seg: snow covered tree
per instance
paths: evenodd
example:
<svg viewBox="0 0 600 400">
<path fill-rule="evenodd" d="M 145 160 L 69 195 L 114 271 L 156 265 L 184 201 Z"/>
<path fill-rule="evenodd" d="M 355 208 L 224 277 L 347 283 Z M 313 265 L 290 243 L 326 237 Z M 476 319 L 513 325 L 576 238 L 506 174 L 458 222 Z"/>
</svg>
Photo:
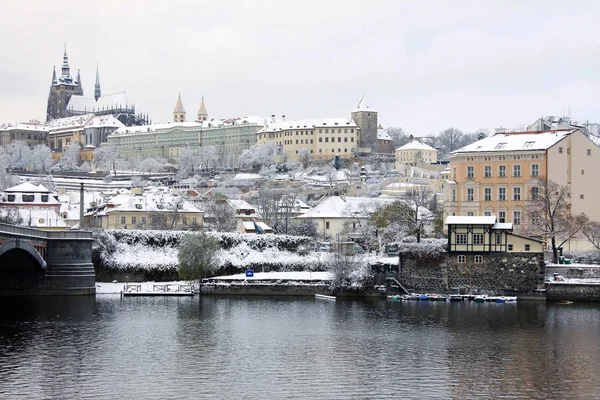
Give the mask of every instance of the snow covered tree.
<svg viewBox="0 0 600 400">
<path fill-rule="evenodd" d="M 278 154 L 278 148 L 276 143 L 272 142 L 268 142 L 263 144 L 257 144 L 252 146 L 248 149 L 244 150 L 238 159 L 240 167 L 244 169 L 251 169 L 257 171 L 262 167 L 269 167 L 275 163 L 275 159 Z"/>
<path fill-rule="evenodd" d="M 79 159 L 80 147 L 79 143 L 75 142 L 67 147 L 62 156 L 59 162 L 59 166 L 61 170 L 66 171 L 77 171 L 79 168 Z"/>
<path fill-rule="evenodd" d="M 9 168 L 13 170 L 25 170 L 31 166 L 32 158 L 32 151 L 25 141 L 18 141 L 16 142 L 10 143 L 6 150 L 9 157 L 10 166 Z"/>
<path fill-rule="evenodd" d="M 114 145 L 105 144 L 98 148 L 94 151 L 93 160 L 93 164 L 96 170 L 107 171 L 113 170 L 114 175 L 116 175 L 116 169 L 117 161 L 119 158 L 119 151 L 118 147 Z"/>
<path fill-rule="evenodd" d="M 209 195 L 207 199 L 203 201 L 201 207 L 205 213 L 204 221 L 206 230 L 211 230 L 219 232 L 231 232 L 235 230 L 236 226 L 236 222 L 235 211 L 231 205 L 227 202 L 227 197 L 216 191 L 214 194 Z"/>
<path fill-rule="evenodd" d="M 329 267 L 329 271 L 331 275 L 331 288 L 334 293 L 340 290 L 348 289 L 359 290 L 363 290 L 373 285 L 373 276 L 368 263 L 364 257 L 345 254 L 340 251 L 335 251 L 328 255 L 326 263 Z"/>
<path fill-rule="evenodd" d="M 198 153 L 198 164 L 201 170 L 207 171 L 213 169 L 217 167 L 218 158 L 218 154 L 217 150 L 215 146 L 207 146 L 201 148 Z"/>
<path fill-rule="evenodd" d="M 312 155 L 309 150 L 305 148 L 301 148 L 299 151 L 299 161 L 302 165 L 305 170 L 308 166 L 312 158 Z"/>
<path fill-rule="evenodd" d="M 10 164 L 10 158 L 4 149 L 5 148 L 0 147 L 0 191 L 10 186 L 10 176 L 8 171 Z"/>
<path fill-rule="evenodd" d="M 401 127 L 389 127 L 385 129 L 388 134 L 389 134 L 392 139 L 392 143 L 395 149 L 402 146 L 406 144 L 410 141 L 409 136 L 409 135 L 405 133 Z"/>
<path fill-rule="evenodd" d="M 214 271 L 217 266 L 217 252 L 219 249 L 219 242 L 214 236 L 202 232 L 185 235 L 180 244 L 178 255 L 178 271 L 179 279 L 188 280 L 201 280 L 210 272 Z"/>
<path fill-rule="evenodd" d="M 309 237 L 314 238 L 318 237 L 317 224 L 313 222 L 308 220 L 304 220 L 298 221 L 294 221 L 289 230 L 288 234 L 298 236 L 305 236 Z"/>
<path fill-rule="evenodd" d="M 162 158 L 145 158 L 139 164 L 138 169 L 140 172 L 153 173 L 161 172 L 163 168 L 166 161 Z"/>
<path fill-rule="evenodd" d="M 200 162 L 200 158 L 197 151 L 186 147 L 180 152 L 178 170 L 177 176 L 184 179 L 195 175 L 199 168 Z"/>
<path fill-rule="evenodd" d="M 55 162 L 52 157 L 52 153 L 51 149 L 47 146 L 43 144 L 39 144 L 33 149 L 32 158 L 32 164 L 33 168 L 37 171 L 41 171 L 45 172 L 50 171 Z"/>
<path fill-rule="evenodd" d="M 600 250 L 600 223 L 595 221 L 591 221 L 583 227 L 583 233 L 593 246 L 596 250 Z"/>
<path fill-rule="evenodd" d="M 550 239 L 551 246 L 553 254 L 553 262 L 558 264 L 558 249 L 565 243 L 584 230 L 589 221 L 586 214 L 572 215 L 571 211 L 570 194 L 570 189 L 569 185 L 560 185 L 553 181 L 541 177 L 537 180 L 537 184 L 531 194 L 531 200 L 527 208 L 524 231 L 530 235 L 544 239 Z"/>
</svg>

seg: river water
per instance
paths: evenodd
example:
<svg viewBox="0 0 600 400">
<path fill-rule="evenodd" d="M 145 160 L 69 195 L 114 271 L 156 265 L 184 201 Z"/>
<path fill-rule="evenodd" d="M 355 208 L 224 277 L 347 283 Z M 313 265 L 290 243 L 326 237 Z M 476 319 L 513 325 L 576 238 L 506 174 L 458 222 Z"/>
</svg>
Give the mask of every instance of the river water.
<svg viewBox="0 0 600 400">
<path fill-rule="evenodd" d="M 121 298 L 117 295 L 99 295 L 95 298 L 54 298 L 2 300 L 0 318 L 0 399 L 57 399 L 186 399 L 190 398 L 223 399 L 527 399 L 578 399 L 600 397 L 600 309 L 597 305 L 525 303 L 512 304 L 433 303 L 348 300 L 335 302 L 314 299 L 197 297 L 191 298 Z"/>
</svg>

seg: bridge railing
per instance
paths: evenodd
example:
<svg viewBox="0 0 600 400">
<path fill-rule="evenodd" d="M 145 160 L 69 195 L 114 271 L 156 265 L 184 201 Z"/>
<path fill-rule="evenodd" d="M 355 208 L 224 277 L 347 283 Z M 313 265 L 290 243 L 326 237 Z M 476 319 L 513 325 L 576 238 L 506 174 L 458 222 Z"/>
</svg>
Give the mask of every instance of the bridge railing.
<svg viewBox="0 0 600 400">
<path fill-rule="evenodd" d="M 32 237 L 46 239 L 68 239 L 91 238 L 93 233 L 89 231 L 46 231 L 22 226 L 0 223 L 0 233 L 6 233 L 4 234 Z"/>
</svg>

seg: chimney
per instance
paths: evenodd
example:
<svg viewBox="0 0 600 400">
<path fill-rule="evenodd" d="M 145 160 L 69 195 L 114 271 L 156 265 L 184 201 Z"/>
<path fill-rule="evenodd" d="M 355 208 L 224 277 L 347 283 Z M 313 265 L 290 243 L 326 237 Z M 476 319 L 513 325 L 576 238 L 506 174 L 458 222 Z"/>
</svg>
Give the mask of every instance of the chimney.
<svg viewBox="0 0 600 400">
<path fill-rule="evenodd" d="M 282 121 L 285 121 L 285 115 L 282 115 Z"/>
</svg>

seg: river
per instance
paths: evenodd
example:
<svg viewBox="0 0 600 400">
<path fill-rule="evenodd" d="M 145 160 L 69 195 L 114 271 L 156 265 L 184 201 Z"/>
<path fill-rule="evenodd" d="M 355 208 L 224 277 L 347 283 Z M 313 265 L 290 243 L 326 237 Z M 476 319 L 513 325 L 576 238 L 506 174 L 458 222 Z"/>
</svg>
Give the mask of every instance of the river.
<svg viewBox="0 0 600 400">
<path fill-rule="evenodd" d="M 600 309 L 599 305 L 526 303 L 511 304 L 477 303 L 433 303 L 348 300 L 335 302 L 308 298 L 230 298 L 209 296 L 189 298 L 121 298 L 117 295 L 99 295 L 95 298 L 18 298 L 0 301 L 0 398 L 55 399 L 189 399 L 431 399 L 570 399 L 600 397 Z"/>
</svg>

